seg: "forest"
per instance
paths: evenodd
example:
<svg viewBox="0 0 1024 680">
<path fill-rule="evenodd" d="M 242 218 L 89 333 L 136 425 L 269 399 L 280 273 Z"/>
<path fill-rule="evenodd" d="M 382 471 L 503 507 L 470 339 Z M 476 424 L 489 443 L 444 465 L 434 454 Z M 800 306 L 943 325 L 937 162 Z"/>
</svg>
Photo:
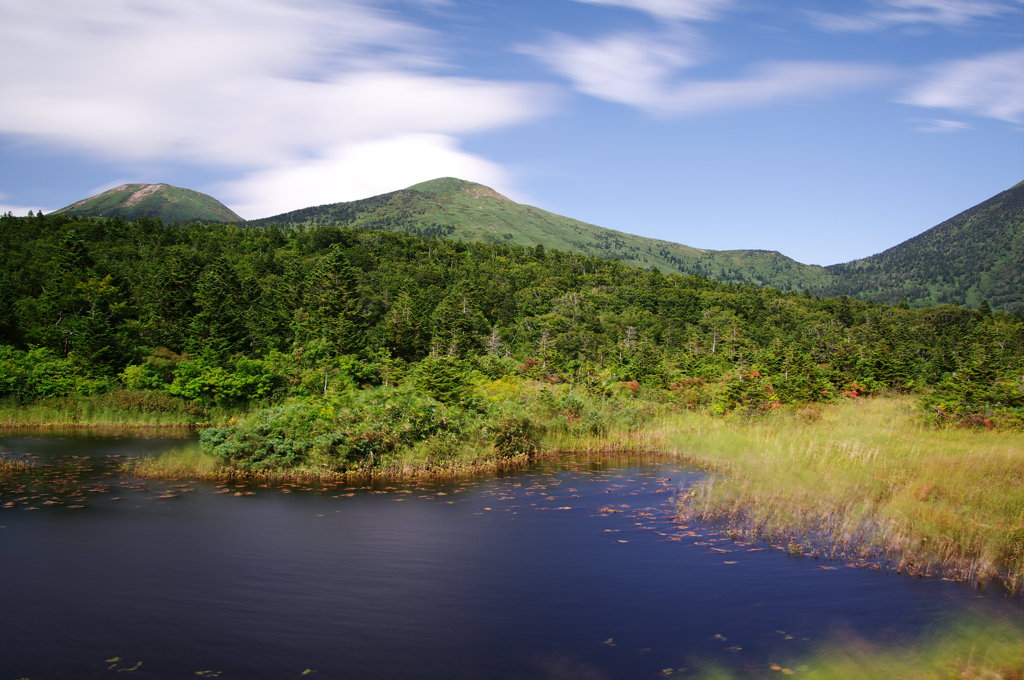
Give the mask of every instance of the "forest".
<svg viewBox="0 0 1024 680">
<path fill-rule="evenodd" d="M 496 457 L 533 453 L 542 430 L 558 425 L 570 433 L 597 435 L 616 424 L 632 429 L 667 409 L 756 415 L 807 404 L 855 399 L 877 393 L 914 395 L 922 419 L 938 427 L 1021 428 L 1024 424 L 1024 318 L 1019 314 L 944 305 L 917 309 L 642 270 L 607 260 L 535 247 L 460 242 L 431 237 L 320 226 L 304 228 L 193 223 L 170 227 L 157 220 L 37 215 L 0 218 L 0 397 L 8 410 L 108 408 L 130 421 L 226 425 L 205 430 L 203 445 L 226 464 L 257 471 L 310 465 L 335 470 L 377 468 L 412 450 L 420 461 L 444 461 L 468 441 L 487 442 Z"/>
</svg>

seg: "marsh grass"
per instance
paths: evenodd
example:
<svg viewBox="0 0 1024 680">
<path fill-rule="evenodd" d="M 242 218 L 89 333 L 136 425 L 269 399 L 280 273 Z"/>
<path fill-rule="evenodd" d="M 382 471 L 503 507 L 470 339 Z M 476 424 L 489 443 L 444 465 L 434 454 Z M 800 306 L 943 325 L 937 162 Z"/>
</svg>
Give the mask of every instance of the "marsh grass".
<svg viewBox="0 0 1024 680">
<path fill-rule="evenodd" d="M 713 418 L 687 412 L 661 421 L 647 435 L 654 444 L 699 467 L 720 472 L 682 494 L 678 510 L 682 519 L 722 520 L 734 531 L 783 543 L 791 552 L 845 559 L 853 557 L 877 559 L 900 571 L 924 575 L 937 575 L 980 583 L 997 580 L 1015 593 L 1024 589 L 1024 433 L 933 429 L 921 425 L 910 398 L 881 398 L 869 400 L 853 400 L 828 406 L 811 419 L 799 411 L 772 414 L 759 418 Z"/>
<path fill-rule="evenodd" d="M 804 659 L 779 659 L 768 663 L 757 677 L 778 677 L 791 675 L 807 680 L 890 680 L 897 678 L 904 680 L 1020 680 L 1024 675 L 1024 629 L 1019 622 L 978 619 L 959 623 L 912 645 L 893 644 L 877 645 L 852 636 L 837 640 Z M 729 680 L 738 676 L 721 669 L 710 669 L 700 675 L 709 680 Z"/>
<path fill-rule="evenodd" d="M 173 449 L 155 457 L 130 459 L 121 466 L 125 473 L 138 477 L 158 479 L 197 479 L 219 483 L 253 483 L 319 485 L 346 484 L 365 484 L 377 481 L 436 480 L 462 479 L 523 469 L 531 463 L 531 457 L 525 456 L 495 457 L 490 447 L 475 452 L 468 444 L 457 454 L 442 460 L 430 459 L 421 452 L 413 451 L 385 466 L 370 468 L 356 468 L 342 471 L 320 466 L 300 466 L 282 469 L 244 470 L 224 464 L 200 448 L 197 443 Z"/>
<path fill-rule="evenodd" d="M 199 428 L 226 421 L 239 414 L 239 410 L 202 408 L 178 398 L 148 391 L 119 390 L 100 395 L 57 397 L 26 404 L 0 402 L 0 429 L 39 429 L 182 428 Z"/>
<path fill-rule="evenodd" d="M 7 479 L 18 475 L 30 470 L 33 466 L 29 463 L 24 461 L 4 459 L 0 458 L 0 480 Z"/>
</svg>

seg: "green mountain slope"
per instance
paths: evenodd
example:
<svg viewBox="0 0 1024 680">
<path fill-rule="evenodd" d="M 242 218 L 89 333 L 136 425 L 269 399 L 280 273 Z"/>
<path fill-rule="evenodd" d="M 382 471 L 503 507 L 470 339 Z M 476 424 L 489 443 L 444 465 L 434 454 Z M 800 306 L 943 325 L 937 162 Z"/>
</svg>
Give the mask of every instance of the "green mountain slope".
<svg viewBox="0 0 1024 680">
<path fill-rule="evenodd" d="M 211 196 L 188 189 L 162 184 L 125 184 L 59 209 L 54 213 L 83 216 L 137 218 L 158 218 L 167 224 L 177 224 L 195 221 L 210 222 L 242 222 L 242 218 Z"/>
<path fill-rule="evenodd" d="M 863 259 L 826 267 L 835 278 L 831 284 L 815 291 L 827 295 L 847 295 L 894 304 L 905 299 L 912 305 L 921 306 L 945 303 L 976 306 L 986 299 L 993 308 L 1024 312 L 1024 181 L 1013 187 L 886 251 Z"/>
<path fill-rule="evenodd" d="M 453 178 L 442 178 L 366 199 L 307 208 L 256 221 L 250 224 L 305 225 L 329 225 L 446 237 L 458 240 L 545 247 L 590 255 L 645 268 L 653 267 L 661 271 L 701 275 L 718 280 L 739 281 L 788 289 L 822 287 L 832 279 L 822 267 L 801 264 L 775 251 L 751 250 L 711 251 L 634 235 L 589 224 L 512 201 L 486 186 Z"/>
</svg>

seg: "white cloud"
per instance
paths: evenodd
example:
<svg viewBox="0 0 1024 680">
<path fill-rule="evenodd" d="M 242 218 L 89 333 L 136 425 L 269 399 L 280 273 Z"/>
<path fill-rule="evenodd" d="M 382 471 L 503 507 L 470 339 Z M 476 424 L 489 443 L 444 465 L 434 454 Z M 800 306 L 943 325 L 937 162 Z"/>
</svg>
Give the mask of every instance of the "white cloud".
<svg viewBox="0 0 1024 680">
<path fill-rule="evenodd" d="M 858 32 L 878 30 L 896 26 L 929 25 L 948 27 L 964 26 L 978 19 L 997 17 L 1010 12 L 1019 11 L 1019 5 L 989 0 L 874 0 L 872 4 L 874 8 L 863 13 L 852 15 L 815 11 L 807 13 L 812 23 L 823 30 L 843 32 Z"/>
<path fill-rule="evenodd" d="M 551 37 L 546 44 L 521 48 L 523 52 L 533 56 L 553 70 L 569 79 L 578 91 L 599 98 L 646 108 L 653 106 L 662 96 L 661 89 L 674 73 L 695 63 L 692 51 L 680 44 L 679 36 L 661 37 L 645 34 L 629 34 L 613 35 L 594 41 L 586 41 L 558 34 Z"/>
<path fill-rule="evenodd" d="M 413 185 L 420 182 L 445 176 L 452 176 L 483 183 L 507 195 L 516 193 L 509 185 L 509 179 L 500 166 L 460 150 L 456 138 L 438 134 L 408 134 L 330 148 L 320 157 L 251 173 L 237 181 L 226 184 L 215 190 L 236 213 L 249 219 L 271 216 L 299 208 L 364 198 Z"/>
<path fill-rule="evenodd" d="M 641 34 L 621 34 L 589 42 L 561 35 L 555 36 L 545 44 L 522 49 L 571 81 L 576 91 L 606 100 L 631 105 L 652 113 L 670 115 L 687 114 L 746 107 L 792 98 L 825 96 L 846 90 L 871 86 L 890 79 L 896 74 L 894 69 L 868 64 L 821 62 L 769 62 L 756 65 L 746 75 L 730 79 L 698 80 L 681 78 L 680 71 L 696 63 L 695 51 L 672 41 L 672 37 Z"/>
<path fill-rule="evenodd" d="M 1017 123 L 1024 121 L 1024 50 L 1009 50 L 978 57 L 949 62 L 933 67 L 930 78 L 914 88 L 898 101 L 920 107 L 947 109 Z"/>
<path fill-rule="evenodd" d="M 663 20 L 709 20 L 717 17 L 721 10 L 732 4 L 732 0 L 575 0 L 582 3 L 616 6 L 645 12 Z"/>
<path fill-rule="evenodd" d="M 920 132 L 931 133 L 952 133 L 972 129 L 973 126 L 963 121 L 944 119 L 933 119 L 935 120 L 920 121 L 916 129 Z"/>
<path fill-rule="evenodd" d="M 245 170 L 288 171 L 319 158 L 329 167 L 341 149 L 371 140 L 408 138 L 412 135 L 462 135 L 517 123 L 545 114 L 550 106 L 550 91 L 540 86 L 437 75 L 444 67 L 440 36 L 397 18 L 370 0 L 47 0 L 43 2 L 0 0 L 0 61 L 8 66 L 0 71 L 0 132 L 62 149 L 73 149 L 116 160 L 208 163 Z"/>
<path fill-rule="evenodd" d="M 659 107 L 668 114 L 696 113 L 754 106 L 776 101 L 798 98 L 816 98 L 877 85 L 895 77 L 896 71 L 887 67 L 865 64 L 830 62 L 770 62 L 757 65 L 745 76 L 733 79 L 685 82 L 668 88 Z"/>
</svg>

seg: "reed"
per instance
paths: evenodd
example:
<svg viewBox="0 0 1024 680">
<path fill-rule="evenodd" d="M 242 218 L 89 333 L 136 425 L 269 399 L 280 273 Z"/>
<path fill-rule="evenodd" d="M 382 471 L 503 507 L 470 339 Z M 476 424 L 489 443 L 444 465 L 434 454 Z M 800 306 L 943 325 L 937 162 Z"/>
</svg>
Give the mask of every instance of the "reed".
<svg viewBox="0 0 1024 680">
<path fill-rule="evenodd" d="M 30 469 L 32 466 L 28 463 L 24 461 L 0 459 L 0 481 L 20 474 Z"/>
<path fill-rule="evenodd" d="M 120 390 L 100 395 L 88 396 L 78 395 L 40 400 L 31 404 L 0 403 L 0 429 L 94 429 L 200 428 L 227 421 L 238 414 L 238 410 L 214 409 L 202 409 L 177 398 L 144 391 Z"/>
<path fill-rule="evenodd" d="M 1024 433 L 933 429 L 921 425 L 910 398 L 880 398 L 832 404 L 810 416 L 802 412 L 773 413 L 759 419 L 717 418 L 687 413 L 666 418 L 648 432 L 652 444 L 700 467 L 721 472 L 682 494 L 678 510 L 680 518 L 723 521 L 734 532 L 769 539 L 789 546 L 791 551 L 844 559 L 854 557 L 877 559 L 897 570 L 921 575 L 934 574 L 979 583 L 998 580 L 1013 592 L 1024 590 Z"/>
<path fill-rule="evenodd" d="M 1024 628 L 1017 622 L 979 619 L 957 624 L 914 644 L 872 644 L 855 637 L 837 640 L 804 659 L 779 659 L 766 663 L 757 677 L 792 675 L 807 680 L 890 680 L 894 678 L 909 680 L 1018 680 L 1024 676 Z M 709 669 L 700 676 L 713 680 L 730 680 L 739 676 L 722 669 Z"/>
</svg>

